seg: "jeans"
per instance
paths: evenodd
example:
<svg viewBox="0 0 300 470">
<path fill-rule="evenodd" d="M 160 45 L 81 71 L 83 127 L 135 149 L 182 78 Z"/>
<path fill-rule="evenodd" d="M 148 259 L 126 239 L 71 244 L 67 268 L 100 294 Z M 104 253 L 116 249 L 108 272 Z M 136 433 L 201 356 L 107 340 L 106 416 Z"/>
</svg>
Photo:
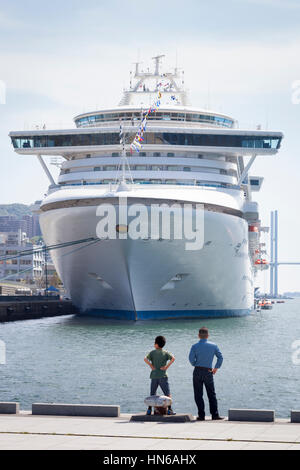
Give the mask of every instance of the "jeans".
<svg viewBox="0 0 300 470">
<path fill-rule="evenodd" d="M 193 374 L 193 378 L 194 396 L 196 404 L 198 408 L 198 415 L 201 419 L 205 417 L 205 407 L 203 397 L 203 385 L 205 385 L 206 390 L 209 402 L 210 412 L 213 417 L 218 415 L 218 408 L 214 384 L 213 374 L 209 370 L 205 370 L 199 369 L 195 366 Z"/>
<path fill-rule="evenodd" d="M 159 385 L 165 396 L 170 396 L 170 390 L 168 381 L 168 377 L 164 377 L 162 378 L 155 378 L 151 379 L 150 395 L 156 395 L 156 392 Z"/>
</svg>

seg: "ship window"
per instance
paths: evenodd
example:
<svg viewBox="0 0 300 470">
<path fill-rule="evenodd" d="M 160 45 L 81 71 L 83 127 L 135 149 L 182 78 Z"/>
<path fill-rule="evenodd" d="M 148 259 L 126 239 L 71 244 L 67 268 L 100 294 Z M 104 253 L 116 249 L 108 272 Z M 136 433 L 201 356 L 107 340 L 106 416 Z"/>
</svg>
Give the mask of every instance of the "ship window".
<svg viewBox="0 0 300 470">
<path fill-rule="evenodd" d="M 116 170 L 116 166 L 110 166 L 108 165 L 104 167 L 106 170 L 107 171 L 112 171 Z"/>
<path fill-rule="evenodd" d="M 156 133 L 150 132 L 145 134 L 145 144 L 200 146 L 225 147 L 261 148 L 268 149 L 280 149 L 281 137 L 255 136 L 250 136 L 218 134 L 195 134 L 167 132 L 162 133 L 158 132 Z M 12 137 L 12 141 L 15 148 L 28 148 L 77 146 L 106 145 L 119 145 L 119 134 L 117 133 L 94 133 L 63 135 L 40 135 L 23 137 Z M 158 152 L 154 152 L 153 156 L 159 157 L 162 155 Z M 90 158 L 92 154 L 87 154 L 85 158 Z M 131 155 L 130 152 L 126 152 L 127 157 Z"/>
<path fill-rule="evenodd" d="M 280 138 L 266 138 L 250 137 L 248 138 L 243 138 L 242 143 L 242 147 L 253 148 L 264 148 L 269 149 L 273 148 L 274 149 L 279 148 L 280 144 Z"/>
<path fill-rule="evenodd" d="M 47 145 L 45 146 L 51 147 L 55 147 L 57 145 L 55 140 L 54 137 L 55 136 L 48 136 L 48 138 Z"/>
<path fill-rule="evenodd" d="M 167 170 L 172 171 L 177 171 L 178 169 L 178 167 L 176 166 L 167 166 Z"/>
<path fill-rule="evenodd" d="M 191 171 L 191 168 L 189 167 L 183 167 L 183 171 Z"/>
<path fill-rule="evenodd" d="M 112 157 L 119 157 L 119 153 L 117 152 L 113 152 L 112 155 Z"/>
<path fill-rule="evenodd" d="M 174 157 L 174 153 L 167 153 L 167 157 Z"/>
<path fill-rule="evenodd" d="M 162 154 L 158 152 L 154 152 L 153 155 L 155 157 L 160 157 L 161 155 Z"/>
<path fill-rule="evenodd" d="M 86 158 L 91 158 L 91 154 L 86 154 Z"/>
<path fill-rule="evenodd" d="M 34 137 L 34 147 L 45 147 L 47 143 L 47 136 L 38 136 Z"/>
<path fill-rule="evenodd" d="M 94 167 L 94 171 L 100 171 L 100 167 Z"/>
<path fill-rule="evenodd" d="M 26 140 L 28 141 L 23 142 L 23 148 L 30 148 L 31 146 L 32 145 L 30 140 Z"/>
<path fill-rule="evenodd" d="M 212 122 L 219 126 L 228 127 L 233 127 L 234 121 L 230 119 L 225 118 L 218 116 L 189 113 L 185 116 L 185 113 L 175 113 L 165 114 L 161 112 L 156 112 L 155 114 L 149 115 L 149 119 L 158 120 L 171 120 L 184 121 L 186 116 L 186 121 L 201 122 Z M 78 127 L 92 125 L 97 122 L 102 121 L 115 121 L 119 119 L 123 119 L 126 120 L 130 119 L 135 121 L 140 119 L 140 113 L 128 113 L 125 112 L 121 113 L 114 113 L 100 114 L 89 116 L 82 117 L 76 120 L 76 124 Z"/>
<path fill-rule="evenodd" d="M 34 142 L 33 138 L 19 138 L 17 139 L 13 138 L 13 144 L 15 148 L 30 148 L 34 147 Z"/>
<path fill-rule="evenodd" d="M 139 171 L 143 170 L 145 170 L 143 171 L 147 170 L 147 166 L 143 165 L 138 165 L 134 168 L 137 170 L 141 170 Z"/>
<path fill-rule="evenodd" d="M 195 180 L 179 180 L 180 183 L 186 185 L 193 185 L 195 184 Z"/>
<path fill-rule="evenodd" d="M 250 183 L 250 184 L 254 186 L 258 186 L 259 184 L 259 180 L 252 180 L 251 178 Z"/>
<path fill-rule="evenodd" d="M 141 152 L 140 151 L 139 156 L 141 156 L 145 157 L 146 156 L 146 152 Z"/>
</svg>

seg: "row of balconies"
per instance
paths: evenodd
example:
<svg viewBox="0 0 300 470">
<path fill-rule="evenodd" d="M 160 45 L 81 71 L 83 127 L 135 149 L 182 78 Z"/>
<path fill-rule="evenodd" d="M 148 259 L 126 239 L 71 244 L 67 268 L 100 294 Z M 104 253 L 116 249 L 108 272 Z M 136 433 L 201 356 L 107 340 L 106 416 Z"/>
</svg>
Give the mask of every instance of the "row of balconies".
<svg viewBox="0 0 300 470">
<path fill-rule="evenodd" d="M 182 171 L 169 171 L 165 170 L 155 171 L 134 171 L 126 171 L 126 176 L 130 179 L 130 175 L 134 180 L 146 181 L 157 180 L 172 180 L 176 185 L 176 182 L 206 182 L 206 181 L 218 183 L 226 183 L 232 185 L 236 185 L 237 179 L 235 176 L 224 175 L 217 172 L 206 172 L 204 171 L 200 172 L 190 171 L 186 172 Z M 114 181 L 120 173 L 120 171 L 114 170 L 112 171 L 97 172 L 93 171 L 79 171 L 60 175 L 59 179 L 59 183 L 75 182 L 79 182 L 83 180 L 88 181 L 93 181 L 97 180 L 100 182 L 104 180 L 110 180 Z"/>
<path fill-rule="evenodd" d="M 166 158 L 176 158 L 181 160 L 187 158 L 195 160 L 211 160 L 219 162 L 222 161 L 227 161 L 225 156 L 219 155 L 207 154 L 203 154 L 191 152 L 182 153 L 184 152 L 177 153 L 171 152 L 158 152 L 142 151 L 137 155 L 132 155 L 130 151 L 127 151 L 125 155 L 131 159 L 143 157 L 151 158 L 152 157 L 159 158 L 157 157 Z M 68 160 L 76 160 L 80 161 L 84 159 L 107 158 L 113 157 L 117 158 L 122 156 L 121 152 L 111 152 L 108 156 L 108 152 L 101 153 L 97 152 L 97 154 L 85 153 L 86 154 L 79 153 L 68 158 Z"/>
<path fill-rule="evenodd" d="M 228 170 L 222 169 L 204 167 L 182 167 L 178 166 L 150 165 L 130 165 L 130 171 L 176 171 L 191 172 L 212 173 L 237 177 L 237 171 L 232 169 Z M 64 170 L 62 168 L 60 175 L 82 172 L 101 171 L 117 171 L 119 167 L 116 165 L 106 165 L 104 166 L 96 166 L 92 168 L 74 168 L 70 169 L 68 168 Z"/>
</svg>

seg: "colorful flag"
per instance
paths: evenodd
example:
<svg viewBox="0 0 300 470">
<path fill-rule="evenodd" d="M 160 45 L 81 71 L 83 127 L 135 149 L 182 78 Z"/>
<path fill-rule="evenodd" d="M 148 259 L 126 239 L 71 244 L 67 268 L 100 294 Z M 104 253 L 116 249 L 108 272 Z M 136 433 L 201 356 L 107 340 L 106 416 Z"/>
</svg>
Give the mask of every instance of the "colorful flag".
<svg viewBox="0 0 300 470">
<path fill-rule="evenodd" d="M 138 130 L 132 143 L 130 147 L 130 151 L 132 152 L 134 150 L 138 152 L 139 152 L 142 147 L 141 141 L 143 143 L 144 139 L 143 135 L 146 130 L 147 119 L 150 113 L 155 113 L 157 109 L 160 105 L 161 103 L 160 99 L 162 95 L 161 91 L 158 91 L 158 96 L 156 101 L 154 104 L 150 106 L 149 110 L 145 113 L 143 113 L 143 118 Z M 161 81 L 157 86 L 158 89 L 158 87 L 164 85 Z M 120 137 L 121 135 L 121 130 L 120 132 Z"/>
</svg>

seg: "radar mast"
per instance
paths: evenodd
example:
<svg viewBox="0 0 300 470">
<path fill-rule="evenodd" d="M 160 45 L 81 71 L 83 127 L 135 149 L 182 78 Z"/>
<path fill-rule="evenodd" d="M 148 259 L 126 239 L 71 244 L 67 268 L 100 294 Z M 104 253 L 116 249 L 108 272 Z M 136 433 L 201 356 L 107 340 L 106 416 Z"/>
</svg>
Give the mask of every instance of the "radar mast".
<svg viewBox="0 0 300 470">
<path fill-rule="evenodd" d="M 135 73 L 130 75 L 130 86 L 129 90 L 125 90 L 122 99 L 119 104 L 120 106 L 135 105 L 145 107 L 153 101 L 153 99 L 157 94 L 158 90 L 162 91 L 163 99 L 163 104 L 175 106 L 178 105 L 185 106 L 187 105 L 186 92 L 184 88 L 184 82 L 182 78 L 182 74 L 179 74 L 179 70 L 177 64 L 173 72 L 161 73 L 161 66 L 162 58 L 166 56 L 163 54 L 152 57 L 154 64 L 154 68 L 153 72 L 140 70 L 140 66 L 141 62 L 135 62 Z"/>
</svg>

